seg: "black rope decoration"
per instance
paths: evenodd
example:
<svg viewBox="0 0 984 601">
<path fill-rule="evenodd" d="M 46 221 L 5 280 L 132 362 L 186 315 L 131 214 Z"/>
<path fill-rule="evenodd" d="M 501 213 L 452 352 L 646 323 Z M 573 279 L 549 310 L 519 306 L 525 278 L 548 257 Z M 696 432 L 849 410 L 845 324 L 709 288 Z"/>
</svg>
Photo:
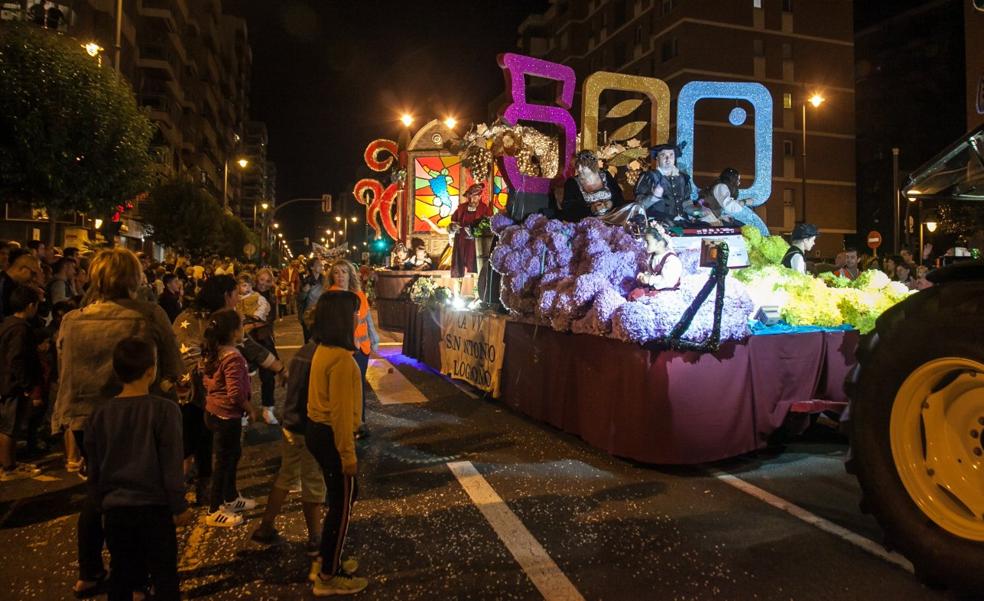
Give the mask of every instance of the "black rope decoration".
<svg viewBox="0 0 984 601">
<path fill-rule="evenodd" d="M 716 261 L 708 280 L 667 337 L 649 342 L 642 347 L 648 350 L 655 350 L 670 349 L 683 351 L 714 352 L 720 349 L 720 333 L 725 291 L 725 281 L 728 271 L 728 260 L 729 250 L 726 242 L 714 242 L 716 249 Z M 682 339 L 697 312 L 706 300 L 715 285 L 716 289 L 712 331 L 709 337 L 700 343 Z"/>
</svg>

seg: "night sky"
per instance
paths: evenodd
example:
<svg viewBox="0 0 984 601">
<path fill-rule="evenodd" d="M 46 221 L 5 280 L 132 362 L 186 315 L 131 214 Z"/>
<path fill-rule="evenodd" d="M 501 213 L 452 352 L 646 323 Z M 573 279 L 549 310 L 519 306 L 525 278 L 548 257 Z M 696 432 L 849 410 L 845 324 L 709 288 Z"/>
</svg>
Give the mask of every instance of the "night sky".
<svg viewBox="0 0 984 601">
<path fill-rule="evenodd" d="M 281 202 L 294 197 L 320 196 L 325 191 L 346 199 L 349 215 L 354 212 L 351 188 L 357 179 L 371 173 L 365 168 L 361 155 L 368 142 L 378 137 L 396 139 L 402 127 L 398 119 L 404 109 L 416 116 L 415 126 L 452 114 L 463 124 L 486 120 L 488 103 L 504 90 L 503 78 L 495 60 L 498 53 L 515 50 L 518 26 L 529 14 L 547 9 L 547 0 L 494 1 L 490 0 L 397 2 L 393 1 L 341 2 L 322 0 L 225 0 L 225 11 L 246 17 L 253 58 L 251 118 L 266 122 L 269 133 L 269 157 L 277 166 L 277 200 Z M 295 239 L 312 234 L 312 219 L 328 223 L 316 205 L 299 204 L 277 216 L 287 227 L 286 237 Z"/>
</svg>

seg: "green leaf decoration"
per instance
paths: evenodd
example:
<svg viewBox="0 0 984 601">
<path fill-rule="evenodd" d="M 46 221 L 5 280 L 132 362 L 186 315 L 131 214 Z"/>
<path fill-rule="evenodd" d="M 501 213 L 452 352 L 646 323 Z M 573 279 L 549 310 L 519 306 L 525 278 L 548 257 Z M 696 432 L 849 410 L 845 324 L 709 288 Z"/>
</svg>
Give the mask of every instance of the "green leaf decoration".
<svg viewBox="0 0 984 601">
<path fill-rule="evenodd" d="M 620 141 L 629 139 L 640 133 L 648 124 L 646 121 L 635 121 L 626 124 L 620 127 L 610 136 L 609 140 Z"/>
<path fill-rule="evenodd" d="M 642 159 L 648 155 L 648 149 L 642 148 L 632 148 L 634 149 L 629 149 L 615 156 L 609 163 L 618 166 L 622 166 L 627 165 L 634 160 Z"/>
<path fill-rule="evenodd" d="M 626 117 L 636 110 L 642 104 L 643 100 L 641 99 L 629 99 L 618 103 L 606 113 L 605 118 L 612 118 L 610 119 Z"/>
</svg>

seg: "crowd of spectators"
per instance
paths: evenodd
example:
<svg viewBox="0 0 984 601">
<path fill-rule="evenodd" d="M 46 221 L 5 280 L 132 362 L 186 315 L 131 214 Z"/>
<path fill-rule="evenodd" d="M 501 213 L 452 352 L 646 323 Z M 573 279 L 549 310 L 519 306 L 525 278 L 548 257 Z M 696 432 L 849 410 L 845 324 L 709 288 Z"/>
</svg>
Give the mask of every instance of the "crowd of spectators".
<svg viewBox="0 0 984 601">
<path fill-rule="evenodd" d="M 355 437 L 369 433 L 363 426 L 365 368 L 378 340 L 355 266 L 339 259 L 325 271 L 320 260 L 296 261 L 279 270 L 217 257 L 200 259 L 174 255 L 162 261 L 121 248 L 92 249 L 52 248 L 37 240 L 23 244 L 0 240 L 0 474 L 2 483 L 40 475 L 41 467 L 27 460 L 63 456 L 65 469 L 88 482 L 89 492 L 79 514 L 77 537 L 79 576 L 72 593 L 79 598 L 109 592 L 111 599 L 178 599 L 176 527 L 193 520 L 193 506 L 203 507 L 202 523 L 210 527 L 233 527 L 243 523 L 242 513 L 258 504 L 240 493 L 235 485 L 243 428 L 256 421 L 279 427 L 273 397 L 278 384 L 287 386 L 282 470 L 272 484 L 271 505 L 253 539 L 271 545 L 278 536 L 274 524 L 289 490 L 300 489 L 309 533 L 307 552 L 313 559 L 311 577 L 316 595 L 352 593 L 366 586 L 366 580 L 353 576 L 358 561 L 341 557 L 355 488 Z M 288 368 L 279 360 L 274 333 L 275 320 L 296 311 L 304 327 L 306 344 L 293 364 L 307 377 L 289 379 Z M 254 401 L 252 377 L 259 379 L 259 404 Z M 110 566 L 104 564 L 103 547 L 110 549 Z"/>
</svg>

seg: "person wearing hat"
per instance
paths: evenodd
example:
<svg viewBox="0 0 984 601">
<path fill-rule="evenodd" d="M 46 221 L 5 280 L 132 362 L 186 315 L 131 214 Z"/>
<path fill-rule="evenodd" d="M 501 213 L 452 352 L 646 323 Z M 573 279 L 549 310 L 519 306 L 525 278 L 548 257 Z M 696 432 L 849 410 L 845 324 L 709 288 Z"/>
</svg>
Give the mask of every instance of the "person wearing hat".
<svg viewBox="0 0 984 601">
<path fill-rule="evenodd" d="M 816 238 L 819 233 L 817 228 L 814 224 L 804 223 L 799 223 L 794 227 L 791 238 L 791 243 L 789 248 L 782 259 L 782 265 L 795 270 L 801 273 L 806 273 L 806 268 L 805 253 L 810 251 L 814 247 Z"/>
<path fill-rule="evenodd" d="M 651 148 L 650 153 L 652 161 L 650 169 L 639 178 L 635 190 L 636 199 L 646 210 L 648 218 L 660 220 L 683 220 L 683 202 L 690 200 L 692 189 L 690 176 L 676 167 L 676 161 L 680 154 L 680 147 L 674 144 L 661 144 Z"/>
<path fill-rule="evenodd" d="M 600 168 L 597 156 L 591 150 L 583 150 L 574 157 L 574 175 L 566 180 L 564 187 L 563 203 L 561 209 L 561 218 L 567 221 L 576 222 L 588 217 L 602 217 L 624 204 L 621 188 L 608 171 Z"/>
<path fill-rule="evenodd" d="M 490 206 L 480 202 L 485 187 L 483 183 L 477 183 L 470 186 L 463 195 L 463 200 L 452 215 L 451 220 L 450 232 L 453 236 L 452 242 L 453 248 L 452 258 L 451 277 L 459 278 L 464 276 L 466 272 L 476 273 L 477 265 L 475 241 L 472 231 L 472 227 L 483 218 L 492 217 L 492 211 Z"/>
</svg>

